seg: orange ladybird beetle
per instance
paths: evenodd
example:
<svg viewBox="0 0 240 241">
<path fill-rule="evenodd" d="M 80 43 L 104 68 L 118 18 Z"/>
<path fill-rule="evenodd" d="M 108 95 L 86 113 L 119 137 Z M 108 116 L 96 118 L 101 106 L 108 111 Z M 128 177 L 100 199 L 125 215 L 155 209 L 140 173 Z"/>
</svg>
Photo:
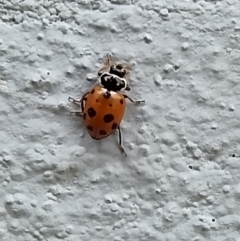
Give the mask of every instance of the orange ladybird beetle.
<svg viewBox="0 0 240 241">
<path fill-rule="evenodd" d="M 71 113 L 82 116 L 87 130 L 89 134 L 92 138 L 96 140 L 100 140 L 107 137 L 113 133 L 118 129 L 119 138 L 118 142 L 119 148 L 123 155 L 127 156 L 122 144 L 122 137 L 120 125 L 123 118 L 126 106 L 126 99 L 135 104 L 145 103 L 145 100 L 134 100 L 125 94 L 120 91 L 128 91 L 131 89 L 128 84 L 127 77 L 131 68 L 128 64 L 118 63 L 114 61 L 110 55 L 107 55 L 107 60 L 102 68 L 98 72 L 98 83 L 89 91 L 84 94 L 80 100 L 69 97 L 69 100 L 76 104 L 81 106 L 81 110 L 71 111 Z"/>
</svg>

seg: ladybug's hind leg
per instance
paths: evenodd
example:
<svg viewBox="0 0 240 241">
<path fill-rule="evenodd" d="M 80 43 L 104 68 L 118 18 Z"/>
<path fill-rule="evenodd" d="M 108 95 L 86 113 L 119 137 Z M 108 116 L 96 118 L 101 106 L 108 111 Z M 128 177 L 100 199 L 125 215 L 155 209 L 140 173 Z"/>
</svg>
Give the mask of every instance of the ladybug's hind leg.
<svg viewBox="0 0 240 241">
<path fill-rule="evenodd" d="M 70 110 L 70 115 L 73 114 L 75 114 L 77 116 L 83 116 L 83 112 L 82 112 L 78 110 L 72 110 L 71 112 Z"/>
<path fill-rule="evenodd" d="M 108 71 L 109 67 L 113 64 L 115 63 L 112 58 L 110 54 L 107 54 L 106 57 L 106 59 L 103 65 L 98 71 L 98 76 L 101 76 L 102 73 L 106 71 Z"/>
<path fill-rule="evenodd" d="M 145 103 L 145 100 L 135 100 L 128 96 L 124 94 L 124 96 L 123 94 L 124 98 L 131 100 L 129 101 L 135 104 L 138 104 Z"/>
<path fill-rule="evenodd" d="M 117 129 L 118 129 L 119 139 L 119 141 L 118 145 L 120 150 L 124 156 L 128 156 L 127 155 L 122 144 L 122 138 L 121 129 L 119 125 Z"/>
</svg>

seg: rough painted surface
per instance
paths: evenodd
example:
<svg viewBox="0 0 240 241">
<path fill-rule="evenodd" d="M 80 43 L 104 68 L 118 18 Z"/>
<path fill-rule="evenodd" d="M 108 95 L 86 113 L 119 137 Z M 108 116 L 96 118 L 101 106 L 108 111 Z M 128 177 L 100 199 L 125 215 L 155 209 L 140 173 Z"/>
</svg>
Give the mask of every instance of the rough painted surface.
<svg viewBox="0 0 240 241">
<path fill-rule="evenodd" d="M 240 65 L 239 39 L 240 35 L 240 2 L 236 0 L 221 1 L 173 0 L 169 1 L 107 0 L 91 1 L 37 0 L 0 0 L 0 165 L 1 194 L 0 205 L 0 241 L 30 241 L 34 240 L 55 241 L 59 240 L 74 241 L 104 240 L 108 241 L 204 241 L 240 241 L 240 170 L 239 153 L 240 87 L 239 83 Z M 136 107 L 130 104 L 122 124 L 124 143 L 129 158 L 124 159 L 116 146 L 117 136 L 112 136 L 100 142 L 91 139 L 77 117 L 69 116 L 69 110 L 75 107 L 67 100 L 69 96 L 78 97 L 94 84 L 85 80 L 86 76 L 96 74 L 104 56 L 109 52 L 121 59 L 135 63 L 135 68 L 132 74 L 132 97 L 146 99 L 145 106 Z"/>
</svg>

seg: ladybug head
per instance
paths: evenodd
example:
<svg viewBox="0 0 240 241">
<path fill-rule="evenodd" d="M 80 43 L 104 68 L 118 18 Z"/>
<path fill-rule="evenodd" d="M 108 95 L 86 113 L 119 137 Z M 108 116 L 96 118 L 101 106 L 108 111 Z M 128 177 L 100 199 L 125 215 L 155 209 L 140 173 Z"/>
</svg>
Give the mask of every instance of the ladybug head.
<svg viewBox="0 0 240 241">
<path fill-rule="evenodd" d="M 104 72 L 99 78 L 99 82 L 101 86 L 109 91 L 116 91 L 114 92 L 126 90 L 129 91 L 131 89 L 128 84 L 126 80 L 127 79 L 122 78 L 107 72 Z"/>
<path fill-rule="evenodd" d="M 127 72 L 124 68 L 125 67 L 121 64 L 115 64 L 110 66 L 110 70 L 109 73 L 112 74 L 116 75 L 121 78 L 124 78 L 126 76 Z"/>
</svg>

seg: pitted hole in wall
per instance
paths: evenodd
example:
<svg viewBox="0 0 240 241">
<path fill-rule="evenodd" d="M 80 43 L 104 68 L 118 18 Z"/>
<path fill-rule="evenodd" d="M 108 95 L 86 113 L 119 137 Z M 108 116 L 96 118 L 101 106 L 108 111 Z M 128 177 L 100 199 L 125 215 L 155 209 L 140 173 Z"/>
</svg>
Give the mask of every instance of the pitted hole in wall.
<svg viewBox="0 0 240 241">
<path fill-rule="evenodd" d="M 178 71 L 180 67 L 176 65 L 174 66 L 173 67 L 174 72 L 177 72 Z"/>
</svg>

